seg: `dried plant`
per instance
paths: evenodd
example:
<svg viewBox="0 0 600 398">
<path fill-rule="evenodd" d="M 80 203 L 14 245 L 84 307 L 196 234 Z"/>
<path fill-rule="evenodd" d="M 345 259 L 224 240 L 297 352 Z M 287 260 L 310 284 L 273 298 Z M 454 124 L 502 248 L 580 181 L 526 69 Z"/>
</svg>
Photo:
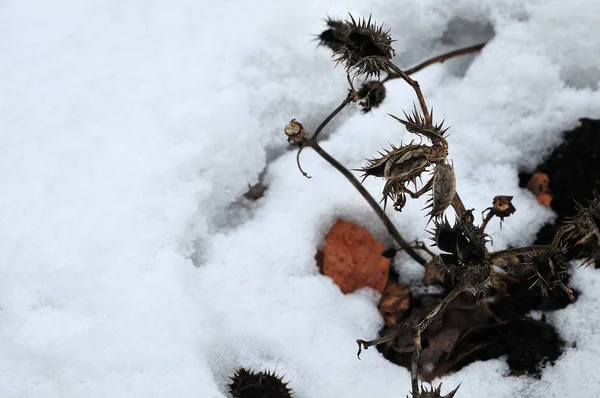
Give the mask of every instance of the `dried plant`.
<svg viewBox="0 0 600 398">
<path fill-rule="evenodd" d="M 231 383 L 228 385 L 230 394 L 235 398 L 292 398 L 292 390 L 287 386 L 289 382 L 283 382 L 283 377 L 278 375 L 272 371 L 266 371 L 256 372 L 240 367 L 235 372 L 231 378 Z"/>
<path fill-rule="evenodd" d="M 453 51 L 430 59 L 410 69 L 402 70 L 391 61 L 394 53 L 390 31 L 378 26 L 370 18 L 355 20 L 351 15 L 347 21 L 326 19 L 328 29 L 318 36 L 320 43 L 332 49 L 336 62 L 344 64 L 350 89 L 342 102 L 318 127 L 309 138 L 300 123 L 293 119 L 285 130 L 288 140 L 299 147 L 297 154 L 297 166 L 305 177 L 310 178 L 300 165 L 300 154 L 304 148 L 310 147 L 345 176 L 366 200 L 381 220 L 396 243 L 413 259 L 425 267 L 430 274 L 436 272 L 453 286 L 449 294 L 426 316 L 417 325 L 399 324 L 388 334 L 372 341 L 357 340 L 359 358 L 361 350 L 390 341 L 405 333 L 411 333 L 414 344 L 411 365 L 412 398 L 442 398 L 440 386 L 429 390 L 420 384 L 418 371 L 421 352 L 421 334 L 443 312 L 450 302 L 462 294 L 483 297 L 498 285 L 502 275 L 494 271 L 497 266 L 505 272 L 528 277 L 532 288 L 537 287 L 542 295 L 547 295 L 550 290 L 558 289 L 563 291 L 574 301 L 573 292 L 565 285 L 569 267 L 564 252 L 576 248 L 583 254 L 585 266 L 593 263 L 600 253 L 600 195 L 596 194 L 593 199 L 584 205 L 579 205 L 577 214 L 565 222 L 556 235 L 552 244 L 545 246 L 530 246 L 491 252 L 486 248 L 491 239 L 485 232 L 485 228 L 495 216 L 502 222 L 516 212 L 511 196 L 501 194 L 493 198 L 492 205 L 484 211 L 484 220 L 479 226 L 474 223 L 473 210 L 466 209 L 457 190 L 453 163 L 448 159 L 449 149 L 444 121 L 434 122 L 433 111 L 428 108 L 418 82 L 408 76 L 429 65 L 454 57 L 479 51 L 484 47 L 485 43 Z M 407 131 L 421 139 L 382 150 L 379 155 L 368 160 L 366 166 L 354 170 L 363 172 L 363 178 L 376 177 L 383 179 L 382 197 L 383 207 L 372 197 L 355 175 L 324 150 L 318 143 L 318 136 L 330 121 L 349 104 L 364 99 L 360 103 L 365 113 L 380 105 L 385 98 L 385 83 L 399 77 L 413 88 L 419 104 L 408 114 L 403 112 L 404 118 L 392 115 Z M 394 210 L 402 211 L 408 197 L 417 198 L 429 192 L 427 228 L 433 223 L 429 230 L 433 241 L 441 253 L 434 254 L 421 243 L 409 244 L 401 235 L 385 213 L 388 199 L 392 201 Z M 359 91 L 354 90 L 353 79 L 363 76 L 366 80 Z M 451 206 L 457 214 L 452 225 L 444 215 Z M 418 189 L 417 180 L 421 183 L 423 176 L 428 176 L 427 182 Z M 450 398 L 456 394 L 458 387 L 444 396 Z M 391 250 L 386 255 L 392 257 L 396 250 Z M 378 80 L 366 81 L 372 75 Z M 381 74 L 388 75 L 381 81 Z"/>
</svg>

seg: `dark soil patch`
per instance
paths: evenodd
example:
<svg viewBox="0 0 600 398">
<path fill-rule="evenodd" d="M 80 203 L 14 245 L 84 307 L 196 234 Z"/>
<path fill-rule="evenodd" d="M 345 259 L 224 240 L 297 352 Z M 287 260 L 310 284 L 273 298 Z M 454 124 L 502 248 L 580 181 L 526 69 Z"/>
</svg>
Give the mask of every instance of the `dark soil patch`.
<svg viewBox="0 0 600 398">
<path fill-rule="evenodd" d="M 552 199 L 550 206 L 557 215 L 557 219 L 555 223 L 545 225 L 538 233 L 535 244 L 546 244 L 550 243 L 561 223 L 568 217 L 572 216 L 576 212 L 575 202 L 582 203 L 592 198 L 594 190 L 600 192 L 600 120 L 584 118 L 580 120 L 580 125 L 574 129 L 563 133 L 564 138 L 563 143 L 554 150 L 548 158 L 533 171 L 547 174 L 549 178 L 549 186 Z M 526 187 L 533 173 L 522 172 L 519 176 L 521 187 Z M 576 258 L 577 253 L 571 253 L 571 259 Z"/>
<path fill-rule="evenodd" d="M 563 308 L 570 303 L 565 294 L 554 290 L 548 297 L 542 297 L 538 291 L 530 289 L 526 280 L 521 282 L 508 280 L 505 291 L 496 295 L 487 306 L 466 295 L 460 297 L 450 304 L 441 317 L 431 324 L 422 337 L 424 350 L 422 356 L 420 374 L 429 381 L 477 361 L 506 357 L 512 376 L 525 374 L 535 377 L 539 377 L 544 366 L 555 362 L 562 353 L 565 344 L 552 325 L 548 324 L 543 316 L 539 320 L 528 316 L 531 311 L 548 311 Z M 410 370 L 410 364 L 413 344 L 410 334 L 404 334 L 395 340 L 378 346 L 379 351 L 389 360 Z M 411 298 L 410 307 L 398 322 L 415 324 L 421 319 L 442 299 L 444 295 L 425 295 L 417 298 Z M 392 326 L 384 328 L 380 334 L 385 335 Z"/>
</svg>

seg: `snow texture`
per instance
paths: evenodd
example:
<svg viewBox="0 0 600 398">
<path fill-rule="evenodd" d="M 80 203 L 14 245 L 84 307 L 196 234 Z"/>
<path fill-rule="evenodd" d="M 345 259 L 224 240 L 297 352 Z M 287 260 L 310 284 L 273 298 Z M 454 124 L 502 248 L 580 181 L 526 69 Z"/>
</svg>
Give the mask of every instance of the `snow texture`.
<svg viewBox="0 0 600 398">
<path fill-rule="evenodd" d="M 388 362 L 372 349 L 356 360 L 356 338 L 374 338 L 383 322 L 376 309 L 377 295 L 369 290 L 345 295 L 317 270 L 313 254 L 337 218 L 358 222 L 387 244 L 392 243 L 381 223 L 345 179 L 309 149 L 303 153 L 302 164 L 312 179 L 301 177 L 281 130 L 294 117 L 310 131 L 347 95 L 343 68 L 333 68 L 328 48 L 317 48 L 312 35 L 322 30 L 324 16 L 370 15 L 392 29 L 397 64 L 404 68 L 440 52 L 491 39 L 481 54 L 434 65 L 415 75 L 436 115 L 452 126 L 449 140 L 460 192 L 468 207 L 484 210 L 496 194 L 512 194 L 518 211 L 501 229 L 496 221 L 488 227 L 496 249 L 531 242 L 537 229 L 554 215 L 536 204 L 534 196 L 518 187 L 517 171 L 530 169 L 559 142 L 559 132 L 577 125 L 579 117 L 600 117 L 599 1 L 433 0 L 323 2 L 233 1 L 5 1 L 0 7 L 0 397 L 226 397 L 228 378 L 237 366 L 275 369 L 286 377 L 298 398 L 400 397 L 409 393 L 409 372 Z M 598 341 L 600 270 L 574 269 L 574 286 L 582 292 L 577 304 L 548 315 L 570 347 L 554 366 L 546 369 L 541 380 L 509 377 L 503 359 L 474 364 L 443 379 L 445 391 L 463 382 L 457 397 L 593 397 L 600 391 L 600 380 L 595 373 L 600 356 Z M 324 132 L 322 145 L 348 167 L 359 168 L 383 146 L 411 138 L 388 114 L 411 108 L 414 94 L 403 82 L 392 81 L 384 104 L 368 116 L 348 107 Z M 424 238 L 423 201 L 410 201 L 404 213 L 390 215 L 407 239 Z M 396 261 L 405 281 L 417 281 L 422 274 L 420 267 L 399 254 Z M 263 174 L 269 190 L 253 204 L 241 196 Z M 379 198 L 382 182 L 371 178 L 364 185 Z"/>
</svg>

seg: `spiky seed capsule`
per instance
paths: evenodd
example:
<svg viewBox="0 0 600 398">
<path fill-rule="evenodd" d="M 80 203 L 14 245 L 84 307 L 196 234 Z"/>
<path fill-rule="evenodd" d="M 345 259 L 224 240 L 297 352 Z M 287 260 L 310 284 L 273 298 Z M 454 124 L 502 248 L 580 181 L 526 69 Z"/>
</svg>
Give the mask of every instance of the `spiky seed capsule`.
<svg viewBox="0 0 600 398">
<path fill-rule="evenodd" d="M 393 118 L 404 125 L 407 131 L 420 136 L 428 138 L 433 144 L 437 143 L 442 144 L 447 150 L 448 144 L 445 135 L 449 127 L 444 127 L 444 121 L 438 124 L 433 124 L 433 122 L 428 123 L 424 115 L 421 115 L 417 109 L 415 104 L 413 104 L 413 111 L 410 115 L 403 111 L 406 121 L 390 114 Z M 429 114 L 429 119 L 433 121 L 433 109 Z"/>
<path fill-rule="evenodd" d="M 455 253 L 458 236 L 458 232 L 450 225 L 447 219 L 443 221 L 434 220 L 434 226 L 432 234 L 433 235 L 432 239 L 434 243 L 441 251 L 449 253 Z"/>
<path fill-rule="evenodd" d="M 442 216 L 445 210 L 451 205 L 456 193 L 456 183 L 454 171 L 451 165 L 442 163 L 438 163 L 434 169 L 432 190 L 431 191 L 432 195 L 429 201 L 431 210 L 429 214 L 430 220 Z"/>
<path fill-rule="evenodd" d="M 381 73 L 388 72 L 387 61 L 392 58 L 394 51 L 391 46 L 392 40 L 388 30 L 371 22 L 371 17 L 367 20 L 361 19 L 357 22 L 350 14 L 350 21 L 346 21 L 349 30 L 347 42 L 341 48 L 335 52 L 335 60 L 338 64 L 343 63 L 348 74 L 353 74 L 353 76 L 364 75 L 368 78 L 372 76 L 380 77 Z"/>
<path fill-rule="evenodd" d="M 328 18 L 326 22 L 328 29 L 324 31 L 319 35 L 317 36 L 317 40 L 319 40 L 319 45 L 323 45 L 328 47 L 335 52 L 340 51 L 344 45 L 344 44 L 348 42 L 348 36 L 350 32 L 350 27 L 345 21 Z"/>
<path fill-rule="evenodd" d="M 422 385 L 420 387 L 420 391 L 416 393 L 411 393 L 412 398 L 453 398 L 455 395 L 460 385 L 455 389 L 446 395 L 442 396 L 441 391 L 442 384 L 441 382 L 435 390 L 432 385 L 431 390 L 428 389 Z"/>
<path fill-rule="evenodd" d="M 593 199 L 588 201 L 585 205 L 577 204 L 577 212 L 574 216 L 569 218 L 560 229 L 558 237 L 561 242 L 570 246 L 574 246 L 579 255 L 583 257 L 583 265 L 586 266 L 597 262 L 600 257 L 600 195 L 595 191 Z"/>
<path fill-rule="evenodd" d="M 406 202 L 406 189 L 405 185 L 416 180 L 430 165 L 426 155 L 428 146 L 420 145 L 416 145 L 411 144 L 398 147 L 392 146 L 392 150 L 385 150 L 380 153 L 381 157 L 368 160 L 369 164 L 360 170 L 364 172 L 363 179 L 369 176 L 384 177 L 386 180 L 383 190 L 383 194 L 384 208 L 385 208 L 389 197 L 394 203 L 394 207 L 397 211 L 401 211 Z"/>
<path fill-rule="evenodd" d="M 291 391 L 287 386 L 288 383 L 283 383 L 283 377 L 277 376 L 274 372 L 268 371 L 255 373 L 240 366 L 236 371 L 233 377 L 229 378 L 233 381 L 229 385 L 229 391 L 234 398 L 292 398 Z"/>
<path fill-rule="evenodd" d="M 530 253 L 523 261 L 524 270 L 532 275 L 528 278 L 533 281 L 531 287 L 537 286 L 540 290 L 543 296 L 547 296 L 549 291 L 559 287 L 568 294 L 571 300 L 574 300 L 572 292 L 564 283 L 568 274 L 568 263 L 565 257 L 566 248 L 562 247 L 555 247 L 549 246 L 548 248 Z"/>
<path fill-rule="evenodd" d="M 375 80 L 364 83 L 358 92 L 358 98 L 366 100 L 359 103 L 363 107 L 362 112 L 367 113 L 381 104 L 385 98 L 386 94 L 386 89 L 384 84 Z"/>
<path fill-rule="evenodd" d="M 302 124 L 296 121 L 296 119 L 292 119 L 284 129 L 285 134 L 288 136 L 288 142 L 292 143 L 297 144 L 301 143 L 304 138 L 306 134 L 305 130 Z"/>
</svg>

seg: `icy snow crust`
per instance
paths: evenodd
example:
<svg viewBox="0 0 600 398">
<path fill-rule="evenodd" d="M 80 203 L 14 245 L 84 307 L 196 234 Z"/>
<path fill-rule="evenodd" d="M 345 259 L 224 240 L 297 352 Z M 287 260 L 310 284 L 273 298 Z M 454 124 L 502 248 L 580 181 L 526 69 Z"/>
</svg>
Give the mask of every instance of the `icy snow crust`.
<svg viewBox="0 0 600 398">
<path fill-rule="evenodd" d="M 539 226 L 554 217 L 516 184 L 518 167 L 532 167 L 559 140 L 559 131 L 576 126 L 578 117 L 600 117 L 598 1 L 423 1 L 346 1 L 328 7 L 323 1 L 279 2 L 201 2 L 185 0 L 154 2 L 108 0 L 104 1 L 8 1 L 1 4 L 0 23 L 0 397 L 224 397 L 228 378 L 237 366 L 278 369 L 300 398 L 402 397 L 409 393 L 409 372 L 386 361 L 372 348 L 356 360 L 356 338 L 374 338 L 383 322 L 376 309 L 377 295 L 367 290 L 344 296 L 330 280 L 318 274 L 313 255 L 337 217 L 361 223 L 388 245 L 391 241 L 370 209 L 344 178 L 308 149 L 301 159 L 312 180 L 301 177 L 281 130 L 294 117 L 311 130 L 346 96 L 343 69 L 333 69 L 329 51 L 310 40 L 322 30 L 324 16 L 372 15 L 392 29 L 399 66 L 406 67 L 429 56 L 494 36 L 481 55 L 430 67 L 416 75 L 437 118 L 451 124 L 450 149 L 465 205 L 482 211 L 496 194 L 512 194 L 518 211 L 501 230 L 496 222 L 489 227 L 497 249 L 530 242 Z M 502 359 L 475 364 L 443 379 L 446 390 L 462 382 L 458 397 L 589 397 L 598 395 L 600 271 L 575 269 L 573 285 L 583 293 L 576 304 L 548 316 L 572 348 L 538 380 L 505 377 L 508 368 Z M 412 106 L 413 92 L 398 80 L 388 84 L 388 99 L 368 116 L 347 108 L 324 134 L 323 146 L 350 168 L 358 168 L 381 147 L 412 138 L 385 113 L 399 114 Z M 410 201 L 404 213 L 390 215 L 407 239 L 425 238 L 423 201 Z M 255 204 L 239 199 L 266 166 L 267 193 Z M 421 268 L 399 254 L 396 262 L 405 282 L 420 279 Z M 364 183 L 379 198 L 383 183 L 373 178 Z"/>
</svg>

